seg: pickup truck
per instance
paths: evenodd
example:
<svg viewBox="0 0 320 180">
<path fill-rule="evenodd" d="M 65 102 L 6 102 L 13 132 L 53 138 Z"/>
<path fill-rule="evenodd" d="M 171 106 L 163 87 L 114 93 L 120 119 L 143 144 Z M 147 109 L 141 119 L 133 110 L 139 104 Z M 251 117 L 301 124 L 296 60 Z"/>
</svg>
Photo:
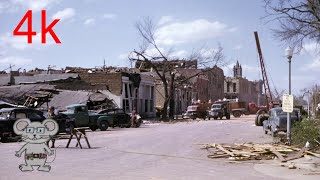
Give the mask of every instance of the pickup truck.
<svg viewBox="0 0 320 180">
<path fill-rule="evenodd" d="M 0 134 L 1 142 L 6 142 L 8 138 L 9 137 L 13 137 L 16 135 L 13 131 L 13 125 L 15 121 L 19 119 L 26 118 L 30 119 L 31 122 L 36 121 L 42 122 L 42 121 L 46 119 L 42 111 L 34 109 L 28 108 L 4 108 L 0 110 Z M 61 116 L 52 119 L 56 120 L 59 126 L 59 133 L 64 133 L 68 131 L 67 128 L 68 124 L 67 126 L 66 118 L 65 118 Z"/>
<path fill-rule="evenodd" d="M 66 107 L 67 110 L 63 112 L 62 113 L 68 116 L 73 124 L 74 127 L 88 127 L 93 131 L 97 130 L 95 129 L 99 129 L 102 131 L 106 131 L 109 127 L 113 126 L 113 119 L 109 116 L 106 114 L 102 114 L 92 113 L 88 111 L 88 109 L 87 105 L 83 104 L 73 104 Z"/>
</svg>

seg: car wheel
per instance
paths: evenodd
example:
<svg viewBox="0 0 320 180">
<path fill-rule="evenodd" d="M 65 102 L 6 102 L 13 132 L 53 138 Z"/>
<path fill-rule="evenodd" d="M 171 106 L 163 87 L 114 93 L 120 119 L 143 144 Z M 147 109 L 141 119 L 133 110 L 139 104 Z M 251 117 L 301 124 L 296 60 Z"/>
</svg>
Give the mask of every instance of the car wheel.
<svg viewBox="0 0 320 180">
<path fill-rule="evenodd" d="M 95 126 L 90 126 L 89 129 L 90 127 L 91 131 L 96 131 L 97 127 Z"/>
<path fill-rule="evenodd" d="M 131 126 L 131 122 L 130 122 L 124 127 L 126 128 L 130 128 Z"/>
<path fill-rule="evenodd" d="M 72 134 L 73 130 L 75 127 L 74 123 L 70 123 L 68 126 L 68 128 L 66 128 L 66 133 L 68 134 Z"/>
<path fill-rule="evenodd" d="M 256 115 L 255 120 L 255 125 L 258 126 L 259 126 L 259 122 L 258 121 L 259 115 Z"/>
<path fill-rule="evenodd" d="M 234 113 L 233 111 L 233 116 L 237 118 L 241 116 L 242 113 L 239 111 L 235 111 Z"/>
<path fill-rule="evenodd" d="M 141 126 L 141 122 L 139 121 L 137 122 L 135 127 L 138 128 Z"/>
<path fill-rule="evenodd" d="M 266 130 L 264 130 L 265 134 L 268 134 L 268 131 Z"/>
<path fill-rule="evenodd" d="M 106 131 L 108 129 L 109 125 L 107 121 L 103 121 L 101 122 L 100 123 L 100 127 L 99 127 L 101 131 Z"/>
<path fill-rule="evenodd" d="M 0 141 L 0 142 L 4 143 L 9 141 L 8 140 L 7 136 L 2 136 L 1 134 Z"/>
<path fill-rule="evenodd" d="M 217 120 L 219 118 L 215 117 L 214 116 L 214 120 Z"/>
</svg>

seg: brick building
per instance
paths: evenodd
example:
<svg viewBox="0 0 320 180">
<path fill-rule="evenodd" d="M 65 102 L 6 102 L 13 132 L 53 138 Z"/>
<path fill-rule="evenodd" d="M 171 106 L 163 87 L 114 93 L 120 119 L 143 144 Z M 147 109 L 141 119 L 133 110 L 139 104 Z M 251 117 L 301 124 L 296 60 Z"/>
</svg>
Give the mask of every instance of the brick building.
<svg viewBox="0 0 320 180">
<path fill-rule="evenodd" d="M 264 101 L 263 102 L 262 87 L 263 83 L 261 80 L 257 81 L 250 81 L 247 79 L 242 77 L 242 67 L 239 63 L 238 60 L 236 64 L 233 68 L 233 77 L 225 77 L 224 88 L 224 92 L 225 98 L 230 99 L 234 99 L 238 98 L 239 100 L 240 101 L 253 102 L 259 105 L 263 103 Z"/>
</svg>

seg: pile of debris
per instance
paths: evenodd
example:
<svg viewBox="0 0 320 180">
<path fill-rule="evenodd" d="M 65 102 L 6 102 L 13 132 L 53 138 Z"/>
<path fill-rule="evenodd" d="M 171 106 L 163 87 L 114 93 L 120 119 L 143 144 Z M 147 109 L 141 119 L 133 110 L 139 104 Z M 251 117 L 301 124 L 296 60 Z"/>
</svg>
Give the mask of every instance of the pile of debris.
<svg viewBox="0 0 320 180">
<path fill-rule="evenodd" d="M 247 143 L 243 144 L 226 145 L 220 144 L 208 144 L 201 148 L 206 149 L 210 152 L 209 158 L 227 158 L 230 160 L 236 161 L 255 160 L 271 160 L 276 158 L 282 162 L 286 162 L 291 160 L 298 159 L 306 155 L 314 156 L 315 157 L 320 158 L 320 154 L 314 153 L 310 151 L 305 147 L 301 149 L 289 146 L 277 144 L 256 144 Z"/>
</svg>

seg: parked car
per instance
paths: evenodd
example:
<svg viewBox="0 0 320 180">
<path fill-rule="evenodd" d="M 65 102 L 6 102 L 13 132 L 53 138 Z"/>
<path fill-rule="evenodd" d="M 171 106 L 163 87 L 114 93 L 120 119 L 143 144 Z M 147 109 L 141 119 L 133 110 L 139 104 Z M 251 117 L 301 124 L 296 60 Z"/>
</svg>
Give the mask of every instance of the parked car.
<svg viewBox="0 0 320 180">
<path fill-rule="evenodd" d="M 97 113 L 99 114 L 103 114 L 107 115 L 112 118 L 113 122 L 112 127 L 117 127 L 115 126 L 122 127 L 130 128 L 131 124 L 131 116 L 129 114 L 125 113 L 123 109 L 115 108 L 117 109 L 109 109 L 103 110 Z"/>
<path fill-rule="evenodd" d="M 274 108 L 270 109 L 267 120 L 263 121 L 263 129 L 266 135 L 270 131 L 272 136 L 274 136 L 279 132 L 286 132 L 287 130 L 287 113 L 283 111 L 281 107 L 276 107 L 278 108 Z M 291 125 L 298 121 L 301 121 L 300 109 L 294 108 L 293 112 L 291 114 Z"/>
<path fill-rule="evenodd" d="M 13 131 L 13 126 L 15 121 L 19 119 L 26 118 L 30 119 L 31 122 L 36 121 L 42 122 L 42 121 L 46 119 L 46 118 L 43 113 L 44 112 L 35 109 L 27 108 L 4 108 L 0 110 L 0 137 L 2 142 L 7 140 L 8 137 L 13 137 L 16 135 Z M 63 118 L 58 118 L 60 119 L 55 119 L 57 122 L 59 126 L 59 133 L 66 132 L 66 120 Z"/>
<path fill-rule="evenodd" d="M 66 107 L 67 111 L 61 112 L 66 115 L 70 118 L 70 123 L 73 123 L 74 128 L 75 127 L 88 127 L 93 131 L 94 131 L 99 128 L 102 131 L 106 131 L 109 127 L 113 125 L 113 120 L 110 116 L 105 114 L 89 113 L 87 105 L 83 104 L 72 104 Z"/>
</svg>

